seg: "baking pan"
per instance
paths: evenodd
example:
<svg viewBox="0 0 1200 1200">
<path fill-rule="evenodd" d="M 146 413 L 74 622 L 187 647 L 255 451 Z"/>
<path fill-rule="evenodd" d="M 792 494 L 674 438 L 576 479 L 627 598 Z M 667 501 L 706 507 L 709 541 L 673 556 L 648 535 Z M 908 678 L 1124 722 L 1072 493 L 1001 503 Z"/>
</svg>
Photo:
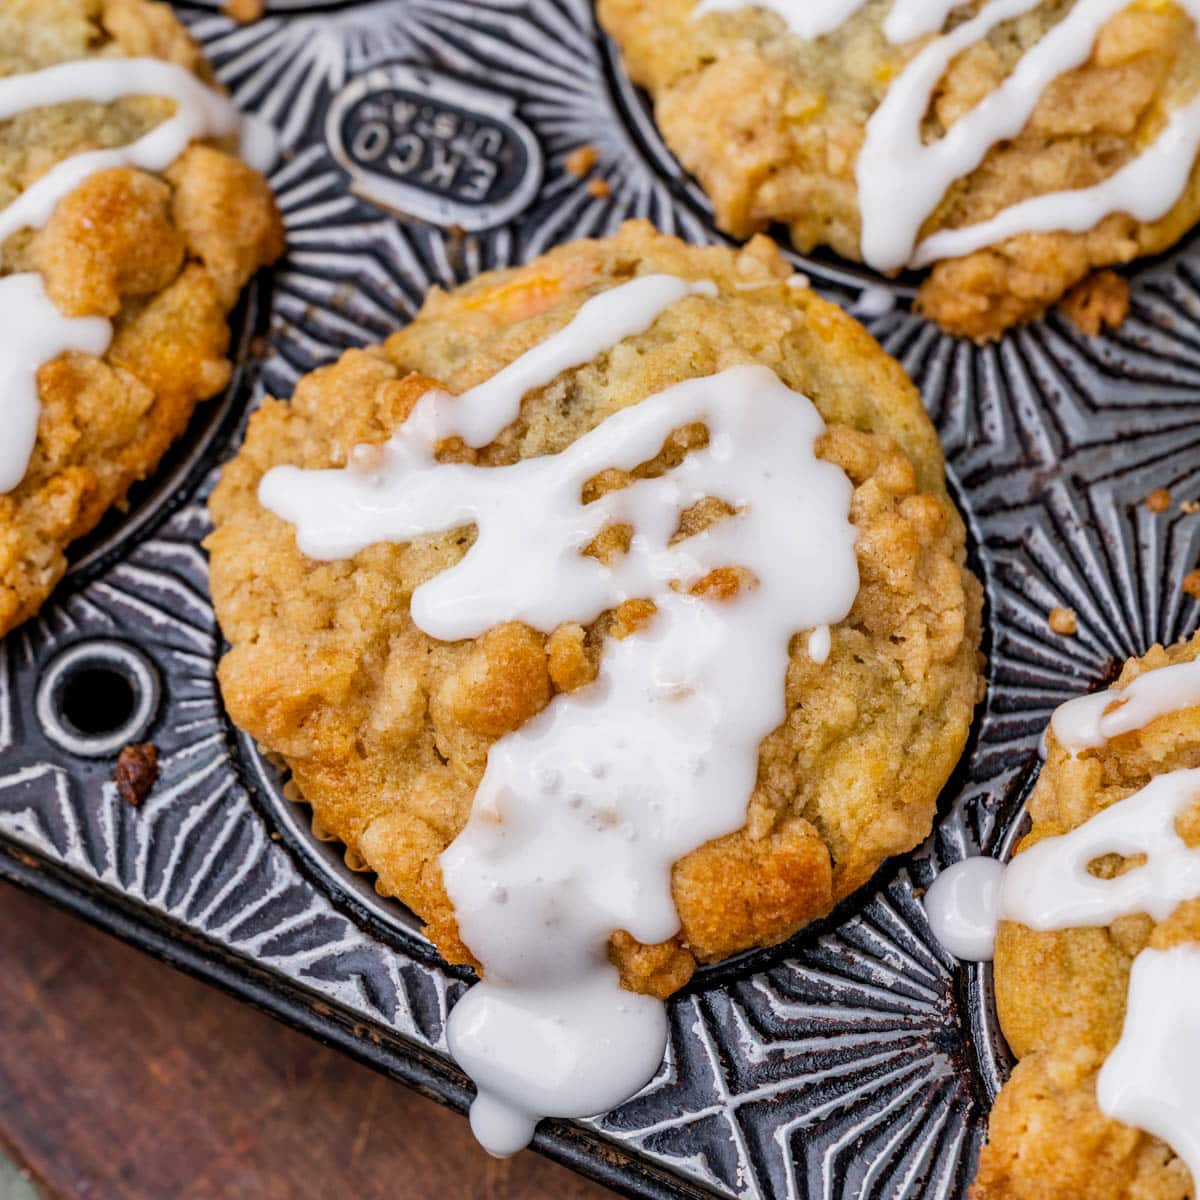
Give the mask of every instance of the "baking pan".
<svg viewBox="0 0 1200 1200">
<path fill-rule="evenodd" d="M 341 847 L 319 840 L 279 770 L 224 718 L 214 672 L 223 647 L 206 589 L 205 498 L 254 405 L 348 347 L 379 340 L 414 314 L 426 292 L 640 216 L 695 242 L 719 241 L 704 197 L 670 155 L 585 0 L 401 0 L 336 5 L 277 0 L 260 21 L 238 26 L 212 6 L 178 6 L 238 103 L 273 124 L 283 149 L 272 176 L 290 236 L 286 260 L 250 288 L 235 317 L 237 372 L 227 393 L 200 408 L 185 438 L 128 506 L 77 547 L 70 574 L 38 617 L 0 642 L 0 873 L 461 1110 L 471 1089 L 446 1054 L 445 1017 L 469 976 L 442 963 L 410 914 L 344 865 Z M 545 1122 L 535 1144 L 546 1153 L 628 1195 L 808 1198 L 965 1197 L 985 1128 L 987 1110 L 1011 1063 L 995 1019 L 989 966 L 957 965 L 932 940 L 919 897 L 941 868 L 971 853 L 1006 851 L 1017 833 L 1043 727 L 1054 705 L 1113 676 L 1120 661 L 1196 628 L 1197 604 L 1179 585 L 1197 559 L 1200 512 L 1151 513 L 1141 501 L 1160 486 L 1182 501 L 1200 497 L 1200 242 L 1131 269 L 1132 312 L 1117 333 L 1086 339 L 1055 314 L 984 349 L 947 336 L 909 311 L 912 288 L 827 257 L 789 256 L 822 293 L 866 317 L 869 328 L 917 381 L 940 434 L 987 598 L 988 694 L 931 838 L 822 922 L 783 945 L 704 970 L 672 1001 L 669 1055 L 655 1081 L 616 1111 L 586 1122 Z M 111 780 L 115 748 L 144 739 L 157 744 L 162 776 L 141 808 L 120 799 Z M 595 146 L 607 196 L 563 168 L 579 145 Z M 1052 634 L 1046 615 L 1057 604 L 1077 610 L 1077 637 Z"/>
</svg>

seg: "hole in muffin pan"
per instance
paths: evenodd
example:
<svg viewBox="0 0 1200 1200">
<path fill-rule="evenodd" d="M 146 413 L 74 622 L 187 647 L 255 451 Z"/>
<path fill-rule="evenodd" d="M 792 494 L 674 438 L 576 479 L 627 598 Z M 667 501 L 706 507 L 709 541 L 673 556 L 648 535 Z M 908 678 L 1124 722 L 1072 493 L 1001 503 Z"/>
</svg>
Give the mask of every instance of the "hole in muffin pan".
<svg viewBox="0 0 1200 1200">
<path fill-rule="evenodd" d="M 88 758 L 108 758 L 144 736 L 158 711 L 162 688 L 157 668 L 140 650 L 120 641 L 100 639 L 70 645 L 52 659 L 41 677 L 36 696 L 36 715 L 47 738 L 71 755 Z"/>
<path fill-rule="evenodd" d="M 60 720 L 86 738 L 107 735 L 127 722 L 134 709 L 134 691 L 127 677 L 106 664 L 83 665 L 65 678 L 60 697 Z"/>
</svg>

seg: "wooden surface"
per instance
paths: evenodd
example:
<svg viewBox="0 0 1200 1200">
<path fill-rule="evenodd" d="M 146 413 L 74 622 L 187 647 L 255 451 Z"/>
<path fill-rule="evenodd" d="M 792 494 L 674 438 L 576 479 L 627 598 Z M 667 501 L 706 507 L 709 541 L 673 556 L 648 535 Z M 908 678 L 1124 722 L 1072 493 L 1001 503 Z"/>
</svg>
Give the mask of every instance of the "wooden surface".
<svg viewBox="0 0 1200 1200">
<path fill-rule="evenodd" d="M 504 1162 L 489 1159 L 472 1141 L 465 1120 L 296 1032 L 5 884 L 0 883 L 0 1144 L 28 1169 L 43 1197 L 145 1200 L 216 1197 L 251 1200 L 480 1198 L 484 1200 L 603 1200 L 613 1194 L 528 1151 Z M 0 1166 L 0 1199 L 6 1195 L 5 1170 Z"/>
</svg>

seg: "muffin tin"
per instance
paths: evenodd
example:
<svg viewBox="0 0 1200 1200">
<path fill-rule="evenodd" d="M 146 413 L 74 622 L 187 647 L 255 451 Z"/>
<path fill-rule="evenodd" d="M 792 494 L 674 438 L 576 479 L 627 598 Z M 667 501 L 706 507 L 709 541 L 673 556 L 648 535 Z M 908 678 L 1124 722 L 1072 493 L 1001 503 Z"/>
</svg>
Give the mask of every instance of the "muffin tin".
<svg viewBox="0 0 1200 1200">
<path fill-rule="evenodd" d="M 235 315 L 237 371 L 228 393 L 200 408 L 185 439 L 119 514 L 77 548 L 71 572 L 39 617 L 0 642 L 0 872 L 462 1110 L 472 1093 L 445 1050 L 445 1016 L 470 976 L 441 962 L 411 915 L 346 866 L 340 846 L 320 840 L 280 771 L 225 719 L 214 674 L 222 646 L 206 589 L 204 499 L 260 396 L 289 394 L 299 376 L 350 346 L 380 340 L 414 313 L 426 292 L 640 216 L 695 242 L 719 241 L 704 197 L 664 147 L 586 0 L 404 0 L 335 4 L 276 0 L 261 21 L 239 27 L 211 6 L 177 6 L 239 104 L 274 125 L 284 151 L 271 176 L 289 229 L 288 257 L 252 286 Z M 988 695 L 929 842 L 884 870 L 830 918 L 782 945 L 703 970 L 672 1002 L 669 1058 L 644 1092 L 603 1118 L 544 1124 L 536 1141 L 542 1151 L 632 1196 L 965 1197 L 994 1094 L 1011 1065 L 995 1017 L 989 968 L 955 964 L 933 941 L 918 897 L 943 866 L 980 850 L 1005 855 L 1017 833 L 1045 722 L 1056 703 L 1110 679 L 1121 660 L 1195 629 L 1199 608 L 1180 586 L 1198 553 L 1200 483 L 1200 242 L 1131 269 L 1132 313 L 1118 332 L 1089 340 L 1055 314 L 984 349 L 946 336 L 909 311 L 912 288 L 827 257 L 790 256 L 821 292 L 857 313 L 918 383 L 939 431 L 987 600 Z M 141 808 L 121 800 L 111 780 L 114 748 L 144 738 L 157 744 L 162 775 Z M 582 144 L 597 148 L 596 187 L 565 170 L 564 158 Z M 1077 636 L 1052 634 L 1046 615 L 1057 604 L 1077 610 Z M 1173 508 L 1155 515 L 1142 500 L 1160 486 L 1172 490 Z"/>
</svg>

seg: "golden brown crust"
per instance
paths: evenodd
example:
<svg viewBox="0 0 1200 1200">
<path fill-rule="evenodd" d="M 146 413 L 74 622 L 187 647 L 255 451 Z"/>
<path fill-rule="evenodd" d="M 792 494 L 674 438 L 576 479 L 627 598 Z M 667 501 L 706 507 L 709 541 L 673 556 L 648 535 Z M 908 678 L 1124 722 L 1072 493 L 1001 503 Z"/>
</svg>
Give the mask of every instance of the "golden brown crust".
<svg viewBox="0 0 1200 1200">
<path fill-rule="evenodd" d="M 1200 941 L 1200 902 L 1189 902 L 1160 924 L 1143 915 L 1121 918 L 1110 926 L 1040 933 L 1009 923 L 1002 925 L 997 944 L 994 979 L 1002 1028 L 1020 1063 L 996 1103 L 971 1200 L 1195 1200 L 1190 1173 L 1162 1141 L 1107 1118 L 1097 1107 L 1096 1081 L 1099 1070 L 1121 1036 L 1132 960 L 1148 946 L 1163 950 L 1181 941 Z M 1200 709 L 1190 708 L 1160 718 L 1141 729 L 1113 739 L 1106 747 L 1070 756 L 1049 732 L 1047 760 L 1029 803 L 1034 826 L 1019 849 L 1075 828 L 1167 771 L 1200 766 Z M 1200 638 L 1164 649 L 1160 646 L 1126 665 L 1119 681 L 1125 685 L 1143 671 L 1200 657 Z M 1199 803 L 1178 822 L 1179 833 L 1189 844 L 1200 845 Z M 1122 869 L 1119 858 L 1102 859 L 1092 868 L 1113 875 Z"/>
<path fill-rule="evenodd" d="M 245 443 L 212 496 L 211 581 L 218 616 L 233 647 L 219 668 L 224 697 L 234 721 L 287 761 L 318 820 L 378 876 L 378 887 L 420 913 L 447 958 L 470 961 L 442 886 L 438 856 L 466 821 L 491 741 L 542 709 L 557 692 L 587 684 L 608 636 L 635 637 L 654 606 L 632 600 L 589 626 L 565 625 L 548 637 L 521 625 L 504 625 L 471 642 L 438 643 L 413 626 L 408 602 L 415 587 L 462 557 L 470 530 L 371 547 L 346 562 L 313 562 L 296 551 L 293 529 L 256 502 L 257 481 L 273 465 L 341 466 L 352 445 L 383 442 L 435 379 L 457 392 L 479 382 L 564 325 L 589 295 L 638 273 L 664 272 L 717 282 L 720 298 L 689 297 L 662 314 L 652 329 L 525 398 L 518 421 L 481 452 L 453 448 L 454 455 L 490 466 L 561 449 L 616 410 L 680 381 L 750 361 L 763 363 L 812 399 L 830 424 L 818 450 L 852 478 L 862 588 L 849 619 L 835 629 L 829 663 L 814 665 L 797 637 L 786 681 L 788 719 L 762 745 L 759 778 L 744 830 L 705 846 L 676 865 L 673 885 L 684 933 L 663 946 L 645 947 L 620 934 L 610 949 L 629 986 L 661 996 L 683 984 L 696 962 L 782 939 L 862 883 L 886 856 L 908 849 L 928 833 L 938 792 L 962 749 L 979 689 L 980 588 L 963 565 L 964 528 L 945 492 L 940 449 L 914 388 L 858 324 L 808 290 L 787 287 L 788 267 L 764 238 L 741 251 L 690 248 L 635 221 L 610 240 L 567 244 L 525 267 L 486 275 L 448 295 L 433 291 L 418 318 L 379 349 L 351 352 L 301 381 L 290 404 L 269 400 L 252 419 Z M 673 434 L 657 458 L 633 474 L 658 472 L 707 436 L 702 426 Z M 705 582 L 716 599 L 748 583 L 740 573 L 720 570 Z M 689 529 L 721 518 L 724 505 L 703 503 L 688 511 Z M 592 495 L 629 482 L 630 474 L 606 470 L 588 485 Z M 600 557 L 620 551 L 618 530 L 590 549 Z"/>
<path fill-rule="evenodd" d="M 924 42 L 893 47 L 881 34 L 888 4 L 872 3 L 832 35 L 809 43 L 789 34 L 779 16 L 754 7 L 693 19 L 694 0 L 598 0 L 600 20 L 621 46 L 631 77 L 651 92 L 664 138 L 711 196 L 719 226 L 739 238 L 782 222 L 801 251 L 826 244 L 845 257 L 858 259 L 860 229 L 855 168 L 867 120 L 906 61 Z M 923 234 L 982 221 L 1029 195 L 1092 185 L 1132 159 L 1160 129 L 1167 113 L 1194 95 L 1200 74 L 1200 44 L 1192 21 L 1175 4 L 1134 3 L 1104 26 L 1088 62 L 1050 85 L 1022 134 L 993 148 L 976 171 L 952 187 L 923 229 Z M 947 329 L 980 340 L 993 339 L 1011 325 L 1037 316 L 1095 269 L 1167 249 L 1200 218 L 1200 170 L 1195 170 L 1183 196 L 1161 220 L 1142 224 L 1125 215 L 1111 216 L 1086 233 L 1024 234 L 962 258 L 937 263 L 919 291 L 918 308 Z M 938 138 L 1007 75 L 1016 61 L 1068 8 L 1072 0 L 1048 0 L 1033 12 L 1002 26 L 956 59 L 939 86 L 925 124 L 927 138 Z"/>
<path fill-rule="evenodd" d="M 128 167 L 98 172 L 64 198 L 42 230 L 17 232 L 2 246 L 4 271 L 41 271 L 50 298 L 68 315 L 111 318 L 115 335 L 103 359 L 70 352 L 44 365 L 37 376 L 42 407 L 37 441 L 27 473 L 16 489 L 0 497 L 0 635 L 36 612 L 65 570 L 67 545 L 94 527 L 109 507 L 122 501 L 131 485 L 154 470 L 166 449 L 183 431 L 197 403 L 221 390 L 229 377 L 227 313 L 250 275 L 282 252 L 282 226 L 266 182 L 225 148 L 194 143 L 160 179 Z M 208 76 L 200 52 L 167 6 L 140 0 L 10 0 L 0 7 L 0 71 L 15 73 L 81 57 L 143 54 L 163 57 Z M 152 97 L 134 97 L 110 105 L 74 104 L 34 110 L 0 125 L 0 203 L 6 203 L 69 153 L 132 141 L 170 113 L 170 104 Z"/>
</svg>

